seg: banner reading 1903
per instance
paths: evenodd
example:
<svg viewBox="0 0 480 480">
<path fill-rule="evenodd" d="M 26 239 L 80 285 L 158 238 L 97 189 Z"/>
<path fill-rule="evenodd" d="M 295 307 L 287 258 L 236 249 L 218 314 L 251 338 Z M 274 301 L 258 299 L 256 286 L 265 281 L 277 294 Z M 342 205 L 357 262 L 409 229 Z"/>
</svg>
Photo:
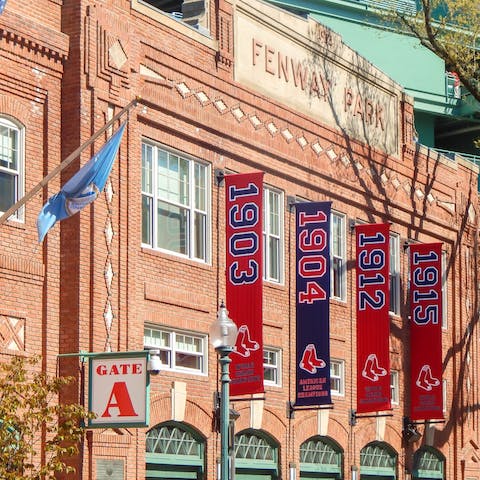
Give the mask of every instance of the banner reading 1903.
<svg viewBox="0 0 480 480">
<path fill-rule="evenodd" d="M 410 244 L 410 295 L 411 317 L 410 329 L 411 367 L 411 420 L 418 420 L 439 419 L 443 418 L 441 322 L 442 316 L 442 292 L 441 243 L 433 244 Z"/>
<path fill-rule="evenodd" d="M 260 393 L 264 391 L 263 380 L 263 346 L 262 323 L 263 247 L 262 220 L 263 191 L 263 172 L 229 175 L 225 177 L 226 183 L 226 300 L 230 317 L 239 328 L 235 348 L 230 357 L 232 361 L 230 368 L 231 382 L 230 392 L 233 396 L 247 394 Z"/>
<path fill-rule="evenodd" d="M 357 413 L 374 412 L 391 408 L 389 344 L 389 224 L 373 224 L 363 225 L 356 225 L 357 281 Z"/>
<path fill-rule="evenodd" d="M 296 351 L 297 377 L 296 384 L 296 405 L 303 406 L 331 404 L 330 383 L 329 318 L 330 278 L 330 256 L 329 241 L 331 201 L 320 203 L 306 203 L 296 204 Z"/>
</svg>

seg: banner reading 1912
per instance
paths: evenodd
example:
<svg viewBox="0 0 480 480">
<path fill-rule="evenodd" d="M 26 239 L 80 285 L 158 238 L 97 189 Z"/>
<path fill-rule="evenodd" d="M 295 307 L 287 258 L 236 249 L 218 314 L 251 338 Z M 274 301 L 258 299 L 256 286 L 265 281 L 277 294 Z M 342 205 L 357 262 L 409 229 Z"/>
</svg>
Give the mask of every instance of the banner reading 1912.
<svg viewBox="0 0 480 480">
<path fill-rule="evenodd" d="M 263 344 L 262 325 L 263 245 L 262 222 L 263 190 L 263 171 L 253 173 L 229 175 L 225 177 L 226 185 L 226 300 L 230 318 L 234 321 L 238 328 L 236 345 L 230 357 L 232 361 L 230 368 L 231 382 L 230 392 L 233 396 L 263 392 Z"/>
<path fill-rule="evenodd" d="M 442 371 L 442 353 L 441 330 L 442 308 L 442 294 L 441 243 L 432 244 L 410 244 L 410 295 L 411 317 L 410 329 L 411 397 L 411 412 L 410 416 L 412 420 L 420 420 L 439 419 L 443 418 Z"/>
<path fill-rule="evenodd" d="M 297 366 L 296 405 L 302 406 L 331 404 L 330 383 L 329 318 L 330 278 L 330 255 L 329 242 L 331 202 L 303 203 L 295 205 L 296 209 L 296 360 Z"/>
<path fill-rule="evenodd" d="M 356 225 L 357 279 L 357 413 L 374 412 L 391 408 L 389 344 L 389 224 L 384 224 Z"/>
</svg>

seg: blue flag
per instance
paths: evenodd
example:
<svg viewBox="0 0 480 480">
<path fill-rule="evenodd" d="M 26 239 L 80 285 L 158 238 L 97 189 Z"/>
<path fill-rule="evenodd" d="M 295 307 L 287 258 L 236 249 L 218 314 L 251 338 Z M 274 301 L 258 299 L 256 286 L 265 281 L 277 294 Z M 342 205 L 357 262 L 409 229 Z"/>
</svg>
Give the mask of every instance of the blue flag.
<svg viewBox="0 0 480 480">
<path fill-rule="evenodd" d="M 4 9 L 6 4 L 6 0 L 0 0 L 0 14 L 2 13 Z"/>
<path fill-rule="evenodd" d="M 124 122 L 117 131 L 105 144 L 98 153 L 91 158 L 62 188 L 59 193 L 53 195 L 43 207 L 37 219 L 37 226 L 39 241 L 40 244 L 49 230 L 55 223 L 73 215 L 95 200 L 103 189 L 110 173 L 121 142 L 122 137 L 126 122 Z"/>
</svg>

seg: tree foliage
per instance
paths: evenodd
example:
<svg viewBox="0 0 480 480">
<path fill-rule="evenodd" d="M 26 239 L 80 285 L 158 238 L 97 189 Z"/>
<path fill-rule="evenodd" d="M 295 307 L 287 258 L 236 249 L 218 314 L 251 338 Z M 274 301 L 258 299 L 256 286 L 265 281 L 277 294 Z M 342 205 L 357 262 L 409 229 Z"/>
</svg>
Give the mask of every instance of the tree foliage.
<svg viewBox="0 0 480 480">
<path fill-rule="evenodd" d="M 448 70 L 456 73 L 466 89 L 470 92 L 475 99 L 480 102 L 480 11 L 479 0 L 417 0 L 417 11 L 415 15 L 410 9 L 397 8 L 393 14 L 389 15 L 389 21 L 393 21 L 401 29 L 417 37 L 423 46 L 427 48 L 444 60 Z"/>
<path fill-rule="evenodd" d="M 78 444 L 84 433 L 83 420 L 88 416 L 83 407 L 77 404 L 58 404 L 58 393 L 74 379 L 67 377 L 50 377 L 38 371 L 39 359 L 14 356 L 10 362 L 0 364 L 0 478 L 4 480 L 25 479 L 34 480 L 55 478 L 55 474 L 62 472 L 69 473 L 75 470 L 65 462 L 67 458 L 78 453 Z"/>
</svg>

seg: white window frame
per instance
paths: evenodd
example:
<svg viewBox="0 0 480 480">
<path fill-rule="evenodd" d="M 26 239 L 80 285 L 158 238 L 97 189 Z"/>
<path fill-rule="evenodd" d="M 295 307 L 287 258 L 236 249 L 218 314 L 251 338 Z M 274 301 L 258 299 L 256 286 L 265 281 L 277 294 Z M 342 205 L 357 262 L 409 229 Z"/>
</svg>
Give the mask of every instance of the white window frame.
<svg viewBox="0 0 480 480">
<path fill-rule="evenodd" d="M 391 370 L 390 375 L 390 383 L 391 399 L 391 403 L 394 405 L 399 405 L 399 371 L 395 370 Z"/>
<path fill-rule="evenodd" d="M 208 375 L 208 335 L 188 331 L 176 330 L 165 327 L 150 325 L 145 325 L 144 330 L 144 349 L 155 349 L 160 350 L 160 357 L 162 370 L 178 372 L 204 376 Z M 177 347 L 177 336 L 185 336 L 196 340 L 200 340 L 201 348 L 202 352 L 194 352 L 182 349 Z M 183 367 L 176 364 L 176 358 L 177 354 L 191 355 L 200 359 L 200 368 L 198 369 Z M 148 331 L 167 335 L 169 340 L 168 346 L 163 345 L 159 342 L 153 341 L 153 336 Z M 166 356 L 167 362 L 163 361 Z"/>
<path fill-rule="evenodd" d="M 0 115 L 0 126 L 9 130 L 15 133 L 17 137 L 17 167 L 14 169 L 8 167 L 0 162 L 0 171 L 14 177 L 15 181 L 15 190 L 13 202 L 5 211 L 9 208 L 24 196 L 25 180 L 24 176 L 25 168 L 24 153 L 25 149 L 24 145 L 25 133 L 24 128 L 20 123 L 15 121 L 11 118 L 4 115 Z M 24 221 L 24 207 L 22 206 L 8 218 L 11 220 Z M 0 159 L 3 158 L 3 153 L 4 149 L 10 150 L 9 145 L 3 145 L 1 141 L 3 137 L 0 137 Z M 11 163 L 12 159 L 12 155 L 5 155 L 9 158 L 8 163 Z M 0 209 L 0 214 L 5 212 Z"/>
<path fill-rule="evenodd" d="M 282 191 L 270 187 L 264 186 L 263 193 L 263 279 L 266 281 L 279 284 L 283 284 L 284 280 L 284 213 L 285 209 L 284 204 L 284 195 Z M 275 277 L 272 273 L 270 266 L 271 261 L 270 240 L 274 241 L 278 241 L 278 257 L 276 263 L 276 267 L 278 270 L 278 275 Z M 270 215 L 272 206 L 270 195 L 276 196 L 278 201 L 278 212 L 272 212 L 278 217 L 278 226 L 277 224 L 278 233 L 272 232 L 273 228 Z"/>
<path fill-rule="evenodd" d="M 173 255 L 204 263 L 211 263 L 211 215 L 210 202 L 211 194 L 211 182 L 210 165 L 186 155 L 150 141 L 142 140 L 142 186 L 141 190 L 142 202 L 142 246 Z M 185 205 L 158 194 L 158 184 L 157 165 L 160 152 L 176 157 L 180 160 L 188 162 L 188 192 L 189 204 Z M 159 201 L 169 206 L 176 207 L 187 212 L 187 233 L 186 246 L 187 254 L 171 249 L 158 247 L 158 232 L 160 228 L 156 206 Z M 205 189 L 203 202 L 204 208 L 199 208 L 195 205 L 196 199 L 196 176 L 197 166 L 204 171 Z M 196 241 L 197 243 L 195 224 L 196 215 L 204 217 L 203 258 L 196 255 Z M 144 176 L 144 152 L 146 148 L 152 149 L 151 185 L 150 191 L 145 187 Z M 144 199 L 149 199 L 151 203 L 149 207 L 150 220 L 150 233 L 148 242 L 144 242 L 143 233 L 144 211 Z"/>
<path fill-rule="evenodd" d="M 263 353 L 264 353 L 263 363 L 264 373 L 264 385 L 271 386 L 282 387 L 282 353 L 281 349 L 276 348 L 272 347 L 264 347 Z M 275 379 L 274 381 L 268 380 L 267 381 L 265 373 L 268 370 L 273 371 Z M 271 359 L 273 356 L 273 363 L 267 363 L 265 360 L 265 353 L 269 353 Z"/>
<path fill-rule="evenodd" d="M 345 364 L 344 360 L 334 359 L 330 359 L 330 390 L 332 395 L 344 397 L 345 395 Z M 333 380 L 337 381 L 339 385 L 339 388 L 333 388 Z M 338 367 L 338 374 L 334 371 L 335 367 Z"/>
<path fill-rule="evenodd" d="M 347 281 L 346 268 L 347 264 L 346 245 L 346 216 L 333 210 L 331 213 L 330 240 L 331 238 L 330 247 L 331 265 L 330 270 L 331 292 L 330 297 L 345 303 L 347 295 Z M 338 224 L 340 225 L 338 233 L 340 237 L 337 242 L 339 249 L 338 253 L 334 250 L 334 236 L 336 233 L 334 230 L 334 219 L 338 220 Z M 335 295 L 334 288 L 335 284 L 334 279 L 336 274 L 335 271 L 335 259 L 341 264 L 338 270 L 339 283 L 338 281 L 339 294 Z"/>
<path fill-rule="evenodd" d="M 397 233 L 390 232 L 389 243 L 390 254 L 389 271 L 389 284 L 390 288 L 389 309 L 389 313 L 396 316 L 400 316 L 400 284 L 401 280 L 400 263 L 400 237 Z M 392 303 L 394 303 L 394 308 L 392 308 Z"/>
</svg>

